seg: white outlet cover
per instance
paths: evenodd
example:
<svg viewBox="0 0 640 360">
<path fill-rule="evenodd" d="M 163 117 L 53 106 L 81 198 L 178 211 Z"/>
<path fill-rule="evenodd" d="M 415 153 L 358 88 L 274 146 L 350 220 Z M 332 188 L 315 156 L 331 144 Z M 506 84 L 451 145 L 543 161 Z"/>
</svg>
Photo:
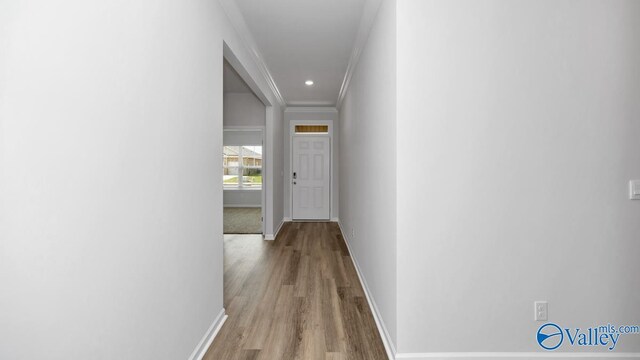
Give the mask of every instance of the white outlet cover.
<svg viewBox="0 0 640 360">
<path fill-rule="evenodd" d="M 630 195 L 630 199 L 633 200 L 640 200 L 640 180 L 631 180 L 629 184 Z"/>
<path fill-rule="evenodd" d="M 535 301 L 534 304 L 534 312 L 535 310 L 534 319 L 536 321 L 547 321 L 548 319 L 548 302 L 546 301 Z"/>
</svg>

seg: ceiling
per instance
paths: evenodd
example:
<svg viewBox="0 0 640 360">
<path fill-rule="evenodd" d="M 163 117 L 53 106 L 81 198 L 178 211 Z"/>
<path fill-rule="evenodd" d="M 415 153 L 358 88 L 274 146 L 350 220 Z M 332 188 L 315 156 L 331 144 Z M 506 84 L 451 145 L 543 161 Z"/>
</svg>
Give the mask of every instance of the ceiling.
<svg viewBox="0 0 640 360">
<path fill-rule="evenodd" d="M 225 59 L 223 69 L 223 89 L 224 93 L 253 93 L 248 86 L 240 76 L 233 68 Z"/>
<path fill-rule="evenodd" d="M 237 5 L 255 41 L 264 61 L 287 105 L 300 106 L 336 106 L 336 104 L 355 41 L 366 0 L 236 0 Z M 305 80 L 314 80 L 314 86 L 305 86 Z"/>
</svg>

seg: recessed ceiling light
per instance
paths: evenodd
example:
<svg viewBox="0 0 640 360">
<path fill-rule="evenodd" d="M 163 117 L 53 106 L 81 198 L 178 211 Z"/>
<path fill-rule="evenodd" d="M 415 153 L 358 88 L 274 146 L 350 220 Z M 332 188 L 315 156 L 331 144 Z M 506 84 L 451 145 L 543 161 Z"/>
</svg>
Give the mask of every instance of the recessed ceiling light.
<svg viewBox="0 0 640 360">
<path fill-rule="evenodd" d="M 315 83 L 311 80 L 306 80 L 305 83 L 307 86 L 311 86 Z"/>
</svg>

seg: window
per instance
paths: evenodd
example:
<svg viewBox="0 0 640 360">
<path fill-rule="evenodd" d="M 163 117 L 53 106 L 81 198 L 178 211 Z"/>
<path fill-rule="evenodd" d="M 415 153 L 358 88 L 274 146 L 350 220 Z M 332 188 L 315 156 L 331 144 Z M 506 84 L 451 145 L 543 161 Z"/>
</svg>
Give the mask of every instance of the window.
<svg viewBox="0 0 640 360">
<path fill-rule="evenodd" d="M 298 133 L 306 133 L 323 134 L 328 133 L 329 128 L 328 125 L 295 125 L 295 132 Z"/>
<path fill-rule="evenodd" d="M 223 183 L 225 189 L 262 189 L 262 146 L 224 146 L 223 151 Z"/>
</svg>

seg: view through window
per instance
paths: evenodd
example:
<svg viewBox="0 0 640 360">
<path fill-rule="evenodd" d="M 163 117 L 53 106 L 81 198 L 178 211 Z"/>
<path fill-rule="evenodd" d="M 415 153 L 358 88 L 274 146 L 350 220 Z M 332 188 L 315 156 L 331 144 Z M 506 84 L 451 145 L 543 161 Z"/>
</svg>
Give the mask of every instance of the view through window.
<svg viewBox="0 0 640 360">
<path fill-rule="evenodd" d="M 224 146 L 223 151 L 223 182 L 225 189 L 262 189 L 262 146 Z"/>
</svg>

